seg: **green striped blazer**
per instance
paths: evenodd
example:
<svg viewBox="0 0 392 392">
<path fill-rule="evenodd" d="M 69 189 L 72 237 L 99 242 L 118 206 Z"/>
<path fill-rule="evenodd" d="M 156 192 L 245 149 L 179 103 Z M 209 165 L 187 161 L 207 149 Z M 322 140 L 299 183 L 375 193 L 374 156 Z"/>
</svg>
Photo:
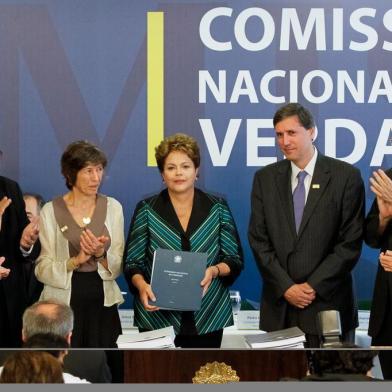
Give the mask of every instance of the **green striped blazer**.
<svg viewBox="0 0 392 392">
<path fill-rule="evenodd" d="M 151 330 L 166 327 L 172 325 L 176 333 L 180 331 L 181 317 L 181 312 L 177 311 L 161 310 L 153 312 L 147 312 L 139 300 L 138 292 L 131 282 L 132 276 L 137 273 L 142 274 L 147 282 L 150 282 L 153 257 L 154 251 L 158 248 L 172 249 L 208 253 L 207 267 L 223 262 L 229 265 L 231 272 L 230 276 L 214 278 L 207 292 L 203 298 L 200 310 L 193 313 L 198 334 L 205 334 L 234 324 L 228 288 L 238 276 L 243 268 L 243 262 L 242 251 L 236 227 L 227 203 L 224 199 L 195 189 L 195 193 L 192 211 L 186 233 L 182 228 L 169 197 L 167 190 L 138 203 L 132 220 L 124 253 L 124 271 L 129 288 L 134 295 L 134 303 L 135 325 L 142 329 Z"/>
</svg>

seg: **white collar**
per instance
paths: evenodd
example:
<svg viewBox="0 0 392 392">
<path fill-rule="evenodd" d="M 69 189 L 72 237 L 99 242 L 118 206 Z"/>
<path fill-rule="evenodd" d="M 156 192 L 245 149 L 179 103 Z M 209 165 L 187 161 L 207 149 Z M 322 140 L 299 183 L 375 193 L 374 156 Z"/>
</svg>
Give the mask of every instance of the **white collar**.
<svg viewBox="0 0 392 392">
<path fill-rule="evenodd" d="M 307 174 L 311 177 L 313 177 L 314 172 L 317 159 L 318 153 L 317 149 L 314 146 L 314 152 L 312 157 L 304 169 L 301 169 L 291 161 L 292 177 L 292 178 L 296 178 L 299 172 L 303 170 L 307 172 Z"/>
</svg>

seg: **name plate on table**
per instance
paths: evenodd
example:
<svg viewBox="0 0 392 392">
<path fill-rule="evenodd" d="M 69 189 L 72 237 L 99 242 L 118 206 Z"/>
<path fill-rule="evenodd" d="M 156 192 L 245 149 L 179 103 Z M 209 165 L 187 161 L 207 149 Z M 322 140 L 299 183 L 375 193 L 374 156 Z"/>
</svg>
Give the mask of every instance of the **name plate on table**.
<svg viewBox="0 0 392 392">
<path fill-rule="evenodd" d="M 134 310 L 132 309 L 119 309 L 118 311 L 119 313 L 121 325 L 122 329 L 136 329 L 136 327 L 134 325 Z"/>
<path fill-rule="evenodd" d="M 155 302 L 150 301 L 150 304 L 157 306 L 163 309 L 185 311 L 195 311 L 200 309 L 202 297 L 202 290 L 200 283 L 204 276 L 208 257 L 207 253 L 201 253 L 180 251 L 163 249 L 157 249 L 154 254 L 151 282 L 151 286 L 156 298 Z"/>
<path fill-rule="evenodd" d="M 359 310 L 358 315 L 359 321 L 359 325 L 357 328 L 358 330 L 362 330 L 367 331 L 369 326 L 369 323 L 370 311 L 363 310 Z"/>
<path fill-rule="evenodd" d="M 238 312 L 237 319 L 237 329 L 244 330 L 258 330 L 259 328 L 260 312 L 259 310 L 241 310 Z"/>
</svg>

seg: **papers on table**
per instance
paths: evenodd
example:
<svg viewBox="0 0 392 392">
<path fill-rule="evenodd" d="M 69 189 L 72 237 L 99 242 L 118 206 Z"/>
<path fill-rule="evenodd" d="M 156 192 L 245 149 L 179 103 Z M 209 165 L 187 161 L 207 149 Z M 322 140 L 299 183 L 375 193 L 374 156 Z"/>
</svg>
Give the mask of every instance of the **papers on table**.
<svg viewBox="0 0 392 392">
<path fill-rule="evenodd" d="M 117 340 L 118 348 L 143 349 L 158 348 L 175 348 L 174 341 L 175 336 L 173 326 L 164 328 L 151 331 L 127 335 L 120 335 Z"/>
<path fill-rule="evenodd" d="M 245 338 L 248 344 L 252 348 L 304 348 L 305 336 L 302 330 L 297 327 L 293 327 L 287 329 L 255 335 L 246 335 Z"/>
</svg>

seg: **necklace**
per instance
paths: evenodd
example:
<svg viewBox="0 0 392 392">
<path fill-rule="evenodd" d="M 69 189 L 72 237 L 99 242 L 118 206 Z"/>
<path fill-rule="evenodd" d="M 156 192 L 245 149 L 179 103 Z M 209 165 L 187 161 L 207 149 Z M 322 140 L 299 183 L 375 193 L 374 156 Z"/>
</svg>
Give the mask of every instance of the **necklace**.
<svg viewBox="0 0 392 392">
<path fill-rule="evenodd" d="M 68 197 L 69 198 L 65 199 L 66 203 L 69 208 L 71 213 L 74 217 L 75 220 L 75 216 L 79 216 L 79 220 L 81 217 L 81 220 L 84 226 L 90 225 L 91 221 L 91 216 L 95 207 L 95 202 L 92 204 L 87 206 L 82 204 L 77 207 L 75 205 L 75 199 L 74 195 L 71 193 L 67 195 Z"/>
<path fill-rule="evenodd" d="M 91 219 L 88 215 L 87 217 L 82 217 L 82 220 L 83 224 L 87 226 L 88 225 L 91 223 Z"/>
</svg>

